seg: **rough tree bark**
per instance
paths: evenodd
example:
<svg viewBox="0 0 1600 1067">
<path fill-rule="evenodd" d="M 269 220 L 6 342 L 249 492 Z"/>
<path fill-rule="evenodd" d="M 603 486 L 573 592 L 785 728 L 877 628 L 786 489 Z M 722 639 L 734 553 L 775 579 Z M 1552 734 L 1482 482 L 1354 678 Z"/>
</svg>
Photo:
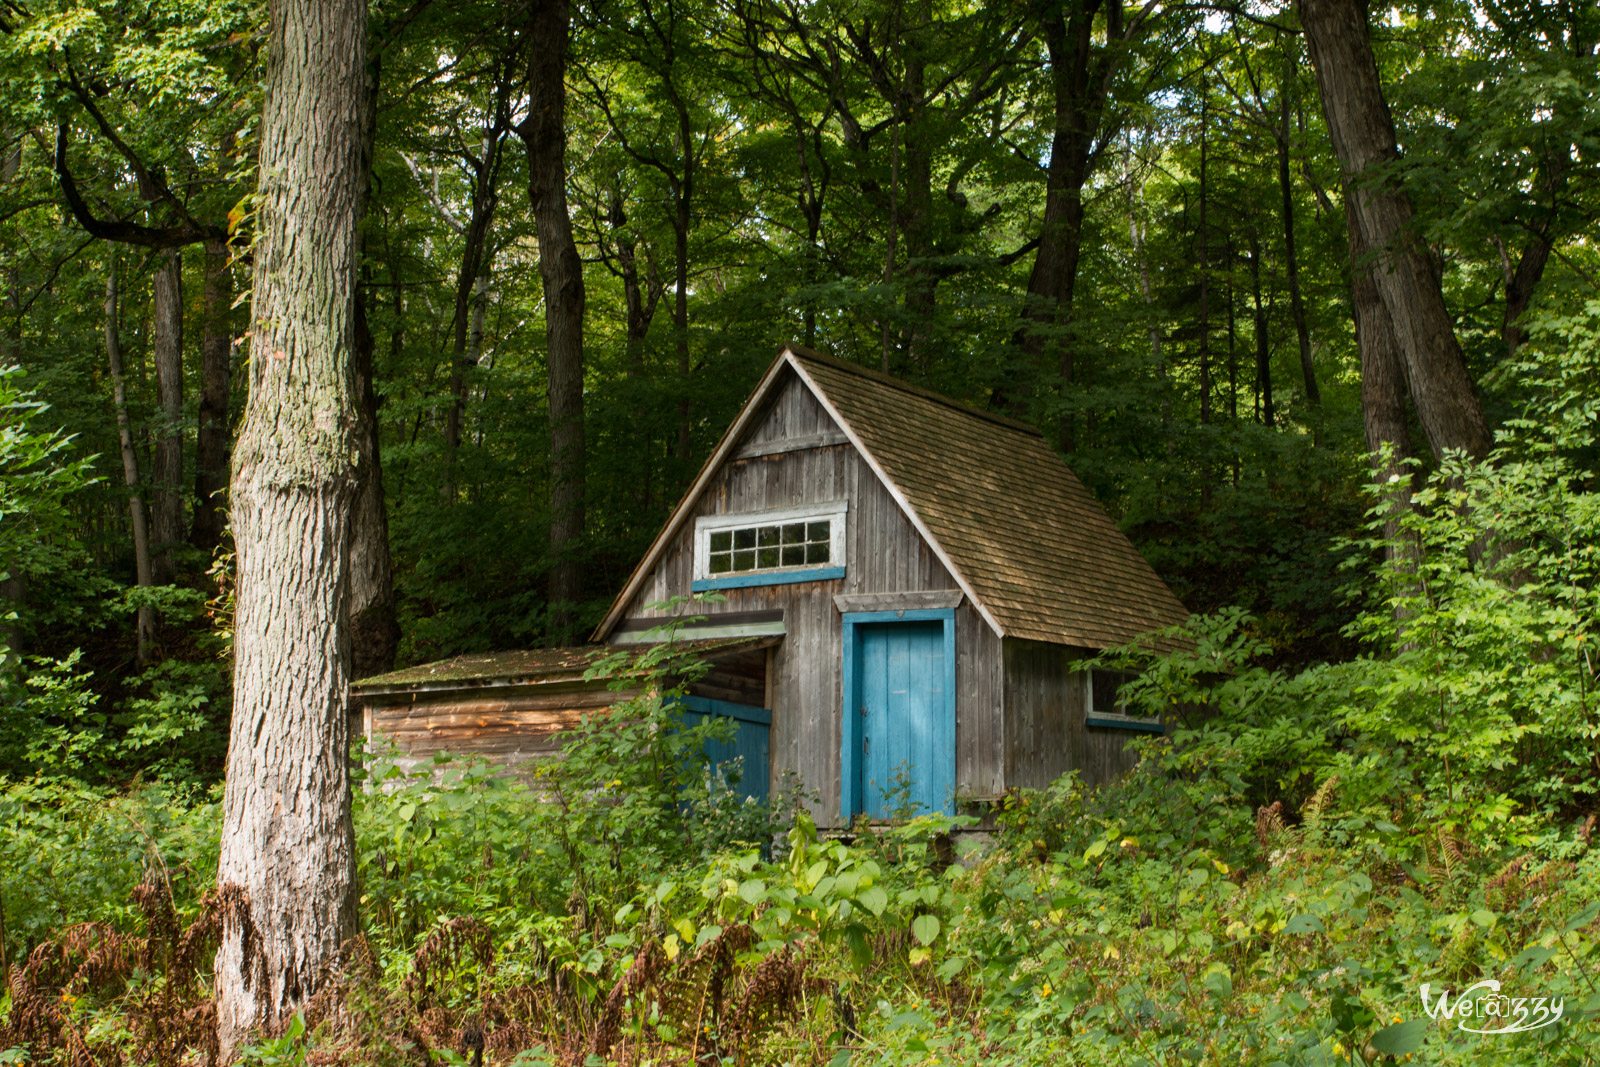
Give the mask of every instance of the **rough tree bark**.
<svg viewBox="0 0 1600 1067">
<path fill-rule="evenodd" d="M 230 898 L 215 965 L 218 1027 L 224 1061 L 252 1029 L 275 1030 L 324 985 L 357 921 L 346 707 L 351 664 L 348 616 L 350 512 L 358 482 L 360 447 L 354 366 L 358 233 L 368 182 L 366 167 L 367 6 L 362 0 L 272 0 L 260 156 L 260 231 L 255 255 L 250 390 L 234 460 L 233 525 L 238 554 L 234 695 L 218 884 Z"/>
<path fill-rule="evenodd" d="M 173 548 L 184 539 L 183 444 L 183 396 L 181 255 L 175 247 L 158 253 L 152 284 L 152 356 L 155 369 L 159 412 L 152 458 L 153 516 L 152 530 L 154 579 L 157 585 L 170 584 L 175 572 Z"/>
<path fill-rule="evenodd" d="M 1346 211 L 1353 215 L 1362 247 L 1371 251 L 1373 278 L 1405 362 L 1412 401 L 1434 454 L 1457 448 L 1480 458 L 1490 450 L 1492 439 L 1447 310 L 1437 274 L 1415 228 L 1411 200 L 1386 171 L 1399 157 L 1396 136 L 1370 45 L 1366 7 L 1360 0 L 1299 0 L 1299 10 L 1333 145 L 1341 164 L 1347 191 Z"/>
<path fill-rule="evenodd" d="M 1389 488 L 1380 495 L 1386 509 L 1385 534 L 1391 548 L 1397 543 L 1400 515 L 1410 504 L 1410 472 L 1405 463 L 1410 454 L 1406 404 L 1407 388 L 1404 359 L 1374 277 L 1371 252 L 1363 244 L 1352 212 L 1346 211 L 1346 225 L 1349 245 L 1353 308 L 1361 367 L 1361 399 L 1366 443 L 1373 483 Z"/>
<path fill-rule="evenodd" d="M 135 560 L 136 584 L 146 590 L 154 585 L 146 509 L 141 490 L 137 456 L 127 408 L 124 370 L 120 345 L 119 298 L 115 254 L 110 257 L 107 271 L 105 305 L 105 338 L 112 383 L 113 398 L 125 484 L 128 490 L 128 505 Z M 141 668 L 148 663 L 154 638 L 154 609 L 146 605 L 138 610 L 136 622 L 137 660 Z"/>
<path fill-rule="evenodd" d="M 1082 190 L 1096 162 L 1107 102 L 1116 76 L 1128 58 L 1128 43 L 1140 32 L 1154 6 L 1147 6 L 1126 22 L 1122 3 L 1097 0 L 1036 0 L 1035 12 L 1049 55 L 1053 102 L 1053 127 L 1044 212 L 1035 257 L 1021 313 L 1021 324 L 1013 340 L 1030 368 L 1041 370 L 1047 348 L 1057 349 L 1056 371 L 1063 386 L 1079 375 L 1070 330 L 1081 249 L 1084 209 Z M 1059 427 L 1059 446 L 1070 451 L 1074 434 L 1070 418 Z M 1094 23 L 1104 10 L 1104 36 L 1097 43 Z"/>
<path fill-rule="evenodd" d="M 201 376 L 196 450 L 195 501 L 189 542 L 209 553 L 219 544 L 226 521 L 225 509 L 217 494 L 226 486 L 230 430 L 229 417 L 232 334 L 232 282 L 229 264 L 229 249 L 225 240 L 212 239 L 205 242 L 204 277 L 202 296 L 203 319 L 200 346 Z"/>
<path fill-rule="evenodd" d="M 550 441 L 550 553 L 552 560 L 549 589 L 554 637 L 564 639 L 572 621 L 572 609 L 583 595 L 583 568 L 577 550 L 584 533 L 585 460 L 583 328 L 585 293 L 582 265 L 573 237 L 565 186 L 565 68 L 570 35 L 570 11 L 567 0 L 538 0 L 528 20 L 530 109 L 518 132 L 527 150 L 530 200 L 537 228 L 540 269 L 545 303 Z M 683 342 L 686 248 L 678 249 L 677 325 Z M 687 211 L 687 198 L 680 198 L 682 213 Z M 686 227 L 680 227 L 679 241 L 682 245 Z"/>
</svg>

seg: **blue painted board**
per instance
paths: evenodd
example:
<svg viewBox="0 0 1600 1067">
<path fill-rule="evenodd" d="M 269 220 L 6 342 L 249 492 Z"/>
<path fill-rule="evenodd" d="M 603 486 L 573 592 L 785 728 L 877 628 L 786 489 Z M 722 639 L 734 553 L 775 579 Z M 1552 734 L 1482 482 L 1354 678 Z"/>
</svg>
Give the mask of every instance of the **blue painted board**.
<svg viewBox="0 0 1600 1067">
<path fill-rule="evenodd" d="M 771 710 L 689 695 L 681 698 L 686 725 L 695 726 L 706 714 L 732 718 L 736 724 L 734 736 L 729 741 L 706 741 L 705 752 L 713 766 L 719 768 L 736 759 L 742 760 L 740 781 L 735 788 L 742 796 L 751 797 L 762 803 L 768 801 L 770 772 L 769 755 Z"/>
<path fill-rule="evenodd" d="M 696 592 L 831 580 L 843 578 L 846 572 L 844 567 L 836 566 L 787 571 L 756 572 L 717 578 L 697 579 L 691 582 L 691 591 Z"/>
<path fill-rule="evenodd" d="M 847 619 L 846 692 L 850 694 L 846 760 L 845 817 L 862 812 L 873 818 L 889 817 L 906 799 L 921 812 L 953 812 L 955 749 L 953 612 L 908 612 L 904 613 L 870 613 Z M 910 787 L 909 797 L 886 796 L 903 774 Z"/>
</svg>

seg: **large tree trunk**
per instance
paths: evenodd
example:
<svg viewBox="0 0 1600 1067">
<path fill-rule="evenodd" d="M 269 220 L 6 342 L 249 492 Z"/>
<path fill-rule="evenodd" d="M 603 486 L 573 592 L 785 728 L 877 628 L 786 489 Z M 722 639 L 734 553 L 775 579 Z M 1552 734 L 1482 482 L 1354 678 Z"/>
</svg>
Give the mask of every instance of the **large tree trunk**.
<svg viewBox="0 0 1600 1067">
<path fill-rule="evenodd" d="M 1405 362 L 1412 400 L 1434 454 L 1456 448 L 1479 458 L 1488 452 L 1493 442 L 1458 343 L 1435 270 L 1415 228 L 1411 200 L 1387 171 L 1399 157 L 1393 125 L 1370 46 L 1365 4 L 1358 0 L 1300 0 L 1300 14 L 1333 144 L 1346 180 L 1347 211 L 1353 214 L 1362 246 L 1373 253 L 1372 275 Z"/>
<path fill-rule="evenodd" d="M 1386 532 L 1391 542 L 1398 531 L 1398 513 L 1410 503 L 1410 472 L 1405 463 L 1410 451 L 1406 407 L 1407 387 L 1404 362 L 1387 310 L 1378 292 L 1369 251 L 1363 246 L 1353 218 L 1347 213 L 1354 318 L 1361 364 L 1361 399 L 1366 442 L 1374 484 L 1389 487 L 1383 492 L 1388 509 Z"/>
<path fill-rule="evenodd" d="M 1101 71 L 1094 62 L 1094 23 L 1101 6 L 1100 0 L 1082 0 L 1073 4 L 1039 3 L 1039 20 L 1049 56 L 1053 101 L 1053 127 L 1044 211 L 1038 245 L 1021 314 L 1022 322 L 1014 339 L 1030 371 L 1040 371 L 1046 350 L 1057 349 L 1056 372 L 1064 388 L 1076 375 L 1073 344 L 1069 333 L 1081 248 L 1084 208 L 1081 191 L 1090 174 L 1092 152 L 1110 85 L 1110 67 Z M 1106 6 L 1106 37 L 1119 40 L 1122 33 L 1121 5 Z M 1071 420 L 1066 418 L 1058 430 L 1058 446 L 1070 450 L 1074 442 Z"/>
<path fill-rule="evenodd" d="M 358 930 L 346 710 L 351 667 L 348 610 L 350 513 L 358 483 L 359 417 L 353 364 L 359 227 L 368 179 L 366 171 L 366 4 L 360 0 L 272 0 L 260 161 L 260 234 L 254 259 L 251 385 L 235 459 L 232 503 L 238 570 L 234 694 L 218 884 L 229 900 L 216 962 L 217 1022 L 224 1061 L 252 1029 L 276 1030 L 329 980 L 343 945 Z"/>
<path fill-rule="evenodd" d="M 153 505 L 154 577 L 157 585 L 170 584 L 174 575 L 174 546 L 184 538 L 183 447 L 183 385 L 181 255 L 176 248 L 158 252 L 152 284 L 152 352 L 155 369 L 159 412 L 152 463 Z"/>
<path fill-rule="evenodd" d="M 209 553 L 219 545 L 227 517 L 218 494 L 226 486 L 230 429 L 229 416 L 232 334 L 232 291 L 228 244 L 223 240 L 211 239 L 205 243 L 205 269 L 202 301 L 204 318 L 200 346 L 201 375 L 196 452 L 195 501 L 190 536 L 191 543 Z"/>
<path fill-rule="evenodd" d="M 119 302 L 115 254 L 111 253 L 107 272 L 105 304 L 105 338 L 112 383 L 113 398 L 124 479 L 128 492 L 128 504 L 135 559 L 136 584 L 146 590 L 154 584 L 145 502 L 141 493 L 138 461 L 127 408 L 124 370 L 120 345 Z M 136 622 L 137 660 L 140 668 L 148 664 L 154 637 L 154 609 L 145 605 L 138 610 Z"/>
<path fill-rule="evenodd" d="M 584 531 L 585 461 L 583 327 L 585 295 L 582 265 L 573 239 L 565 187 L 565 69 L 570 33 L 570 11 L 567 0 L 537 0 L 529 20 L 529 112 L 519 131 L 528 155 L 530 202 L 535 216 L 545 305 L 550 433 L 550 554 L 553 562 L 548 585 L 555 639 L 565 639 L 572 622 L 572 609 L 583 596 L 583 572 L 579 550 Z M 677 324 L 683 345 L 686 254 L 680 250 Z"/>
</svg>

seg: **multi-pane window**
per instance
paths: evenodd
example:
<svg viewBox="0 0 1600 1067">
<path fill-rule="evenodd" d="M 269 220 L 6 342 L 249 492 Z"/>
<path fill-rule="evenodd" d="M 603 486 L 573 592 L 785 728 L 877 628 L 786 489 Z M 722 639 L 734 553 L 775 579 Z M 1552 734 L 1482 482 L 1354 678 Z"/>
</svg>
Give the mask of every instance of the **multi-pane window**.
<svg viewBox="0 0 1600 1067">
<path fill-rule="evenodd" d="M 842 500 L 766 511 L 704 516 L 696 520 L 694 573 L 696 581 L 750 583 L 766 572 L 773 572 L 773 581 L 799 580 L 785 576 L 783 572 L 803 573 L 840 570 L 844 565 L 846 506 Z"/>
<path fill-rule="evenodd" d="M 709 535 L 707 572 L 712 576 L 791 567 L 825 565 L 831 563 L 832 519 L 752 525 L 711 531 Z"/>
<path fill-rule="evenodd" d="M 1092 669 L 1086 672 L 1087 701 L 1088 709 L 1087 721 L 1089 726 L 1109 726 L 1160 732 L 1163 726 L 1158 718 L 1146 716 L 1141 712 L 1130 715 L 1128 707 L 1119 697 L 1120 688 L 1135 677 L 1131 673 L 1112 670 Z"/>
</svg>

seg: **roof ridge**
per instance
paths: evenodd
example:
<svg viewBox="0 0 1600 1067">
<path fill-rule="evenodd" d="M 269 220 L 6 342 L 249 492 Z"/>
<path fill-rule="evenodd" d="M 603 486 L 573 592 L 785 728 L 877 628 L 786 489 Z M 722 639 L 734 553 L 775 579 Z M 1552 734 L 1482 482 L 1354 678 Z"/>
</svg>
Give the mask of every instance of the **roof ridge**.
<svg viewBox="0 0 1600 1067">
<path fill-rule="evenodd" d="M 784 349 L 798 358 L 844 371 L 942 405 L 967 415 L 982 419 L 1031 436 L 1043 438 L 1043 433 L 1035 426 L 1008 416 L 983 410 L 944 394 L 894 377 L 881 371 L 795 344 L 787 344 Z"/>
</svg>

